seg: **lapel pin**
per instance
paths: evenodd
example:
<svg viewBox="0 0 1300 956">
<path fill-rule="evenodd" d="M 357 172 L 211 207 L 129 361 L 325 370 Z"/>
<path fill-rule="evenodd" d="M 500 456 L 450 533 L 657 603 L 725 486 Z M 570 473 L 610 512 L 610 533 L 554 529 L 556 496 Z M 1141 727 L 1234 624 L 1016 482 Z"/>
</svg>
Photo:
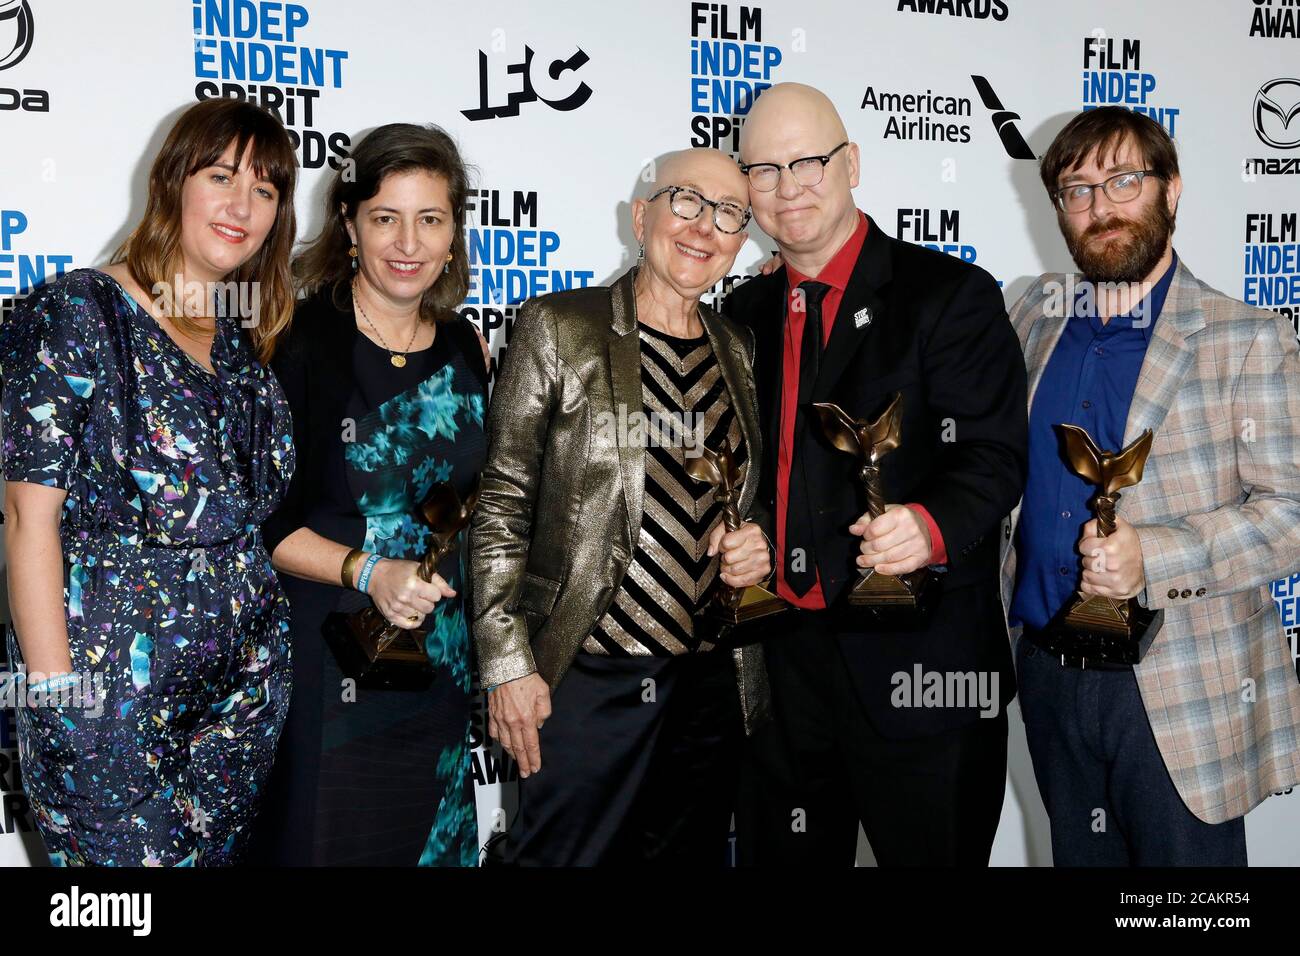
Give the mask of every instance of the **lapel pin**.
<svg viewBox="0 0 1300 956">
<path fill-rule="evenodd" d="M 871 324 L 872 318 L 872 313 L 870 308 L 863 308 L 854 313 L 855 329 L 860 329 Z"/>
</svg>

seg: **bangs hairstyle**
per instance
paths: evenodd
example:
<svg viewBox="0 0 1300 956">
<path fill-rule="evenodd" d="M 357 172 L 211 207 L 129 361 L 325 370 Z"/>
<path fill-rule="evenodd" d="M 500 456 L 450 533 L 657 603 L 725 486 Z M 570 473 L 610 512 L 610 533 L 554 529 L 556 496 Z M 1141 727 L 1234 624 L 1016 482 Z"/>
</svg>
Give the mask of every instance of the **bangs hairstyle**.
<svg viewBox="0 0 1300 956">
<path fill-rule="evenodd" d="M 422 297 L 419 308 L 420 319 L 431 322 L 455 317 L 453 311 L 467 296 L 469 285 L 469 263 L 463 225 L 470 176 L 453 139 L 438 126 L 400 123 L 377 127 L 358 142 L 334 179 L 326 199 L 321 233 L 294 259 L 293 272 L 301 291 L 307 295 L 326 291 L 336 308 L 345 312 L 351 308 L 350 285 L 354 274 L 349 250 L 352 245 L 345 222 L 356 219 L 360 204 L 376 196 L 387 176 L 420 170 L 443 178 L 448 186 L 454 232 L 450 252 L 453 258 Z"/>
<path fill-rule="evenodd" d="M 1175 144 L 1161 125 L 1150 117 L 1118 106 L 1105 106 L 1082 112 L 1073 118 L 1055 138 L 1044 155 L 1040 165 L 1040 174 L 1047 191 L 1054 198 L 1062 177 L 1095 154 L 1102 165 L 1115 156 L 1122 145 L 1130 141 L 1140 154 L 1142 166 L 1166 183 L 1180 172 Z"/>
<path fill-rule="evenodd" d="M 147 205 L 142 219 L 112 257 L 112 263 L 125 262 L 133 279 L 147 292 L 160 283 L 170 287 L 182 269 L 181 230 L 181 195 L 188 177 L 219 162 L 226 149 L 234 142 L 238 166 L 247 153 L 249 164 L 259 178 L 270 182 L 279 193 L 275 220 L 259 251 L 222 281 L 258 284 L 259 319 L 249 330 L 255 354 L 262 363 L 269 362 L 278 339 L 288 328 L 294 304 L 290 259 L 296 232 L 294 190 L 297 178 L 297 161 L 293 145 L 281 122 L 268 111 L 247 102 L 224 98 L 204 100 L 184 112 L 173 126 L 150 169 Z M 179 310 L 172 321 L 189 334 L 201 333 L 202 329 Z"/>
</svg>

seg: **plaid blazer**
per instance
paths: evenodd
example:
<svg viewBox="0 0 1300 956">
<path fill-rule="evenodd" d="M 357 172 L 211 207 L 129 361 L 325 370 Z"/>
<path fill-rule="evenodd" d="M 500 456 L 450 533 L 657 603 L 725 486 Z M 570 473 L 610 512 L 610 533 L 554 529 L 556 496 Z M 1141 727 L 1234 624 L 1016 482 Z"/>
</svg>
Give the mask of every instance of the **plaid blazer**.
<svg viewBox="0 0 1300 956">
<path fill-rule="evenodd" d="M 1285 319 L 1228 297 L 1199 281 L 1180 260 L 1162 311 L 1155 324 L 1126 423 L 1125 445 L 1149 427 L 1155 436 L 1141 483 L 1123 491 L 1116 512 L 1138 530 L 1147 587 L 1139 599 L 1148 607 L 1165 609 L 1164 624 L 1135 673 L 1155 739 L 1180 796 L 1199 819 L 1216 824 L 1245 814 L 1265 798 L 1300 781 L 1300 683 L 1268 584 L 1300 567 L 1300 365 L 1295 334 Z M 1030 402 L 1064 328 L 1077 277 L 1050 273 L 1037 279 L 1009 313 L 1026 357 Z M 1010 607 L 1015 575 L 1015 531 L 1019 504 L 1003 526 L 1002 589 L 1004 607 Z"/>
</svg>

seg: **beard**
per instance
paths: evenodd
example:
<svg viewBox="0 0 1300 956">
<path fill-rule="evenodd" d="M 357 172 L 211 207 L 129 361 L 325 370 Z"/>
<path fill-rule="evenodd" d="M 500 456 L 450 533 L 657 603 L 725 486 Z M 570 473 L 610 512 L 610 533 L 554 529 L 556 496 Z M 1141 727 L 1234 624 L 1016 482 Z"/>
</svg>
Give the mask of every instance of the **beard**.
<svg viewBox="0 0 1300 956">
<path fill-rule="evenodd" d="M 1086 277 L 1095 282 L 1134 283 L 1145 279 L 1157 265 L 1167 246 L 1175 224 L 1175 217 L 1169 210 L 1162 196 L 1137 220 L 1114 216 L 1107 220 L 1094 223 L 1078 234 L 1065 227 L 1063 233 L 1071 256 Z M 1122 234 L 1102 245 L 1095 242 L 1095 237 L 1114 229 L 1122 230 Z"/>
</svg>

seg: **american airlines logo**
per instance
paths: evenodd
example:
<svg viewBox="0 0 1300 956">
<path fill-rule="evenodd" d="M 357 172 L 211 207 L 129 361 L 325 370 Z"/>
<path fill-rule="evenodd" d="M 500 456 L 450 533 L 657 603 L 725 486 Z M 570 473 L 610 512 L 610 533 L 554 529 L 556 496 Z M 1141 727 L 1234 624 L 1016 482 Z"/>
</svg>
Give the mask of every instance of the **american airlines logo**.
<svg viewBox="0 0 1300 956">
<path fill-rule="evenodd" d="M 984 76 L 972 75 L 972 80 L 985 107 L 992 112 L 991 121 L 1001 140 L 1007 154 L 1014 159 L 1035 160 L 1035 155 L 1014 123 L 1021 118 L 1017 113 L 1005 109 L 998 95 Z"/>
</svg>

